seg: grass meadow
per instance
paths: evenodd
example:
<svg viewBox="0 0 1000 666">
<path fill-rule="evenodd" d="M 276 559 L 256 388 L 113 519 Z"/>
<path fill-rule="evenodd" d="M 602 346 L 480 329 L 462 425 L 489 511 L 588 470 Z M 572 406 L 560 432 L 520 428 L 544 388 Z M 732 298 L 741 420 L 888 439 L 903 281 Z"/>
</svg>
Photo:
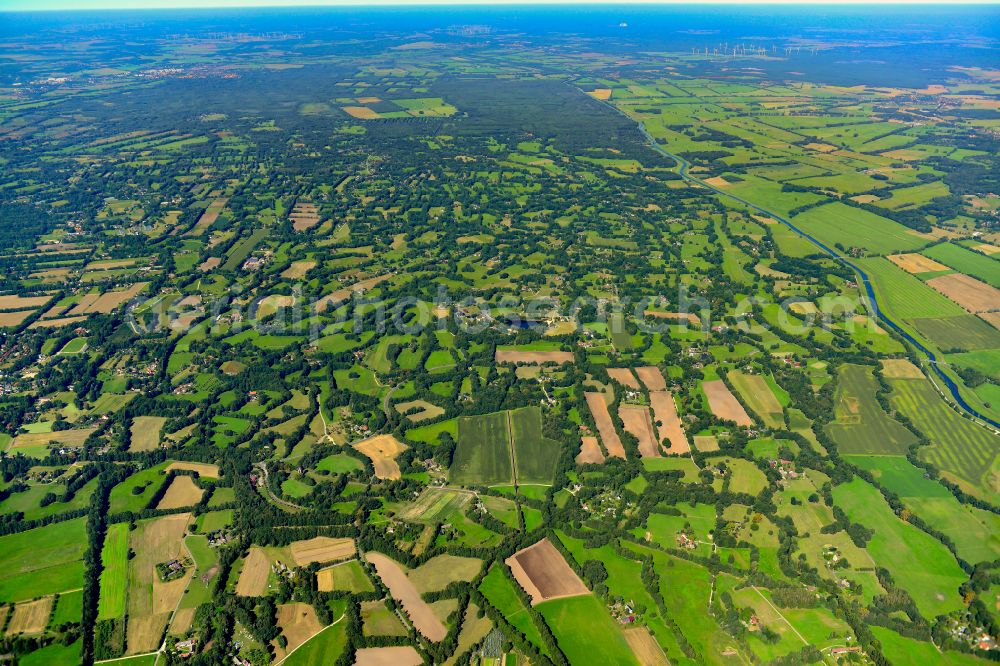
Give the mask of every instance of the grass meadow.
<svg viewBox="0 0 1000 666">
<path fill-rule="evenodd" d="M 1000 448 L 1000 437 L 990 431 L 959 415 L 945 403 L 928 380 L 912 379 L 908 380 L 890 380 L 893 390 L 890 401 L 902 414 L 906 415 L 921 432 L 931 440 L 931 444 L 921 449 L 919 455 L 972 493 L 995 501 L 998 494 L 992 479 L 998 468 L 998 452 Z"/>
<path fill-rule="evenodd" d="M 924 532 L 898 518 L 875 487 L 856 477 L 851 482 L 833 487 L 834 502 L 842 508 L 850 520 L 874 530 L 874 534 L 867 547 L 873 558 L 890 572 L 896 584 L 912 596 L 921 614 L 930 619 L 942 613 L 949 613 L 962 607 L 963 603 L 958 588 L 967 578 L 953 556 L 943 544 Z"/>
</svg>

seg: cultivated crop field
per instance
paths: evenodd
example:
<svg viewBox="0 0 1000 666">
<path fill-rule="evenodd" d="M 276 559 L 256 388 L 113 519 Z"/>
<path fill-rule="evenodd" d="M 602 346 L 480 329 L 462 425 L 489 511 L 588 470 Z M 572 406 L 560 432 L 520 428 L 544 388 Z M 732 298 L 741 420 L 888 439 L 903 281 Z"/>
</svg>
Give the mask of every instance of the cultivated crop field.
<svg viewBox="0 0 1000 666">
<path fill-rule="evenodd" d="M 870 368 L 847 364 L 841 370 L 838 380 L 836 396 L 835 420 L 829 424 L 828 429 L 830 435 L 843 453 L 905 454 L 908 446 L 917 440 L 904 426 L 888 417 L 875 398 L 876 384 Z"/>
</svg>

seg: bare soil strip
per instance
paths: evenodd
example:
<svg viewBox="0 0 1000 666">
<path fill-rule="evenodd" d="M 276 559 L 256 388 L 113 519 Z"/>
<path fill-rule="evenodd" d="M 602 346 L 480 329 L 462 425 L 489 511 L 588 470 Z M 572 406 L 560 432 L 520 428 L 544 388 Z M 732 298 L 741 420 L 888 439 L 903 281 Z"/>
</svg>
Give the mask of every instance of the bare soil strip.
<svg viewBox="0 0 1000 666">
<path fill-rule="evenodd" d="M 587 403 L 598 429 L 603 444 L 609 455 L 625 459 L 626 453 L 615 428 L 602 393 L 586 392 L 585 396 Z"/>
<path fill-rule="evenodd" d="M 557 351 L 526 351 L 504 350 L 497 350 L 495 354 L 495 359 L 497 363 L 518 363 L 541 364 L 552 362 L 561 364 L 564 363 L 572 363 L 575 359 L 573 352 Z"/>
<path fill-rule="evenodd" d="M 635 369 L 637 375 L 644 385 L 651 391 L 661 391 L 666 390 L 666 383 L 664 378 L 658 367 L 654 366 L 643 366 Z"/>
<path fill-rule="evenodd" d="M 665 439 L 669 441 L 671 445 L 667 452 L 671 454 L 686 454 L 690 452 L 690 445 L 680 421 L 673 396 L 667 391 L 650 391 L 650 400 L 654 415 L 654 419 L 657 424 L 658 437 L 660 442 Z"/>
<path fill-rule="evenodd" d="M 926 283 L 967 310 L 973 313 L 980 313 L 1000 310 L 1000 290 L 967 275 L 959 273 L 955 273 L 930 279 Z"/>
<path fill-rule="evenodd" d="M 660 457 L 660 448 L 653 427 L 648 408 L 644 406 L 624 405 L 619 406 L 619 416 L 623 423 L 624 429 L 638 439 L 638 447 L 641 457 L 645 458 L 654 457 Z"/>
<path fill-rule="evenodd" d="M 583 436 L 581 442 L 581 452 L 576 456 L 576 464 L 595 463 L 599 464 L 604 462 L 605 457 L 599 445 L 597 437 L 587 436 Z"/>
<path fill-rule="evenodd" d="M 627 387 L 638 390 L 641 388 L 630 368 L 608 368 L 607 371 L 610 378 Z"/>
<path fill-rule="evenodd" d="M 448 631 L 444 624 L 437 618 L 429 605 L 423 600 L 415 587 L 398 563 L 383 554 L 371 552 L 366 554 L 366 558 L 376 569 L 377 574 L 392 596 L 400 602 L 414 626 L 420 633 L 433 642 L 442 641 L 447 635 Z"/>
<path fill-rule="evenodd" d="M 743 407 L 732 394 L 722 380 L 704 381 L 702 387 L 709 403 L 710 408 L 713 414 L 721 419 L 732 421 L 741 426 L 751 426 L 753 422 Z"/>
<path fill-rule="evenodd" d="M 358 649 L 355 654 L 355 666 L 419 666 L 424 663 L 422 658 L 412 646 L 395 646 L 393 647 L 369 648 Z"/>
</svg>

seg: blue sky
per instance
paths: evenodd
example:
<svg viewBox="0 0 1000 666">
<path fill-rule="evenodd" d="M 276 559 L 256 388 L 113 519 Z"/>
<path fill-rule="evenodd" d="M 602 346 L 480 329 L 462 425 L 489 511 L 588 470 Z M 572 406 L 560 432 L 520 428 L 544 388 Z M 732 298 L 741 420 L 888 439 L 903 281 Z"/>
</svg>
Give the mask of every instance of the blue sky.
<svg viewBox="0 0 1000 666">
<path fill-rule="evenodd" d="M 513 4 L 579 4 L 583 3 L 612 4 L 747 4 L 749 0 L 703 0 L 696 2 L 685 0 L 630 0 L 626 2 L 617 2 L 605 0 L 546 0 L 542 2 L 535 0 L 0 0 L 0 11 L 7 10 L 23 11 L 27 10 L 112 9 L 156 9 L 201 7 L 319 6 L 424 5 L 457 5 L 480 4 L 492 5 Z M 954 2 L 944 3 L 934 0 L 880 0 L 886 4 L 955 4 Z M 869 0 L 817 0 L 816 4 L 828 5 L 835 4 L 876 4 Z M 762 0 L 770 4 L 797 4 L 800 0 Z M 1000 0 L 974 0 L 969 4 L 997 4 Z"/>
</svg>

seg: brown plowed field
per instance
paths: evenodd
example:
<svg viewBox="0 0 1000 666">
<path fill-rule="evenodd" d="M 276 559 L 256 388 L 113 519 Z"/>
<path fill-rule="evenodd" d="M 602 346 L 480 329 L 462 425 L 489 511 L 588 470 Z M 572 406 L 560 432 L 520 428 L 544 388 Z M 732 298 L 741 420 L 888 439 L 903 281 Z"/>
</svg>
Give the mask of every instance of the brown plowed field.
<svg viewBox="0 0 1000 666">
<path fill-rule="evenodd" d="M 662 391 L 666 389 L 666 383 L 664 378 L 658 367 L 654 366 L 643 366 L 635 369 L 637 375 L 644 385 L 651 391 Z"/>
<path fill-rule="evenodd" d="M 526 351 L 504 350 L 497 350 L 495 354 L 495 359 L 497 363 L 521 363 L 542 364 L 550 362 L 560 363 L 571 363 L 575 360 L 573 352 L 559 351 Z"/>
<path fill-rule="evenodd" d="M 355 666 L 419 666 L 424 663 L 422 658 L 412 646 L 395 646 L 393 647 L 369 648 L 358 649 L 355 654 Z"/>
<path fill-rule="evenodd" d="M 690 445 L 682 427 L 676 408 L 675 402 L 672 394 L 666 391 L 650 391 L 650 400 L 654 416 L 654 420 L 657 424 L 658 442 L 667 439 L 671 444 L 667 452 L 671 454 L 687 454 L 690 450 Z"/>
<path fill-rule="evenodd" d="M 560 552 L 545 538 L 533 545 L 519 551 L 504 561 L 510 567 L 515 578 L 524 590 L 532 597 L 532 606 L 551 599 L 588 594 L 589 590 L 567 563 Z"/>
<path fill-rule="evenodd" d="M 581 452 L 576 456 L 576 464 L 593 463 L 603 463 L 605 458 L 596 437 L 584 436 L 581 442 Z"/>
<path fill-rule="evenodd" d="M 930 279 L 926 283 L 967 310 L 973 313 L 980 313 L 1000 309 L 1000 290 L 967 275 L 959 273 L 955 273 Z"/>
<path fill-rule="evenodd" d="M 610 378 L 627 387 L 637 390 L 641 388 L 630 368 L 608 368 L 607 371 Z"/>
<path fill-rule="evenodd" d="M 624 429 L 638 439 L 638 447 L 641 457 L 645 458 L 652 457 L 660 457 L 660 448 L 653 427 L 648 408 L 644 406 L 620 405 L 619 410 L 619 415 L 623 423 Z"/>
<path fill-rule="evenodd" d="M 710 409 L 714 415 L 721 419 L 732 421 L 741 426 L 749 426 L 754 423 L 743 407 L 732 394 L 722 380 L 704 381 L 702 387 L 708 400 Z"/>
<path fill-rule="evenodd" d="M 392 596 L 399 601 L 416 629 L 429 640 L 436 642 L 443 640 L 447 635 L 448 631 L 444 624 L 436 617 L 432 609 L 421 597 L 415 586 L 407 577 L 401 566 L 393 560 L 383 554 L 371 552 L 366 554 L 366 559 L 376 568 L 377 574 Z"/>
<path fill-rule="evenodd" d="M 621 458 L 626 458 L 625 451 L 613 423 L 602 393 L 588 392 L 584 395 L 597 427 L 603 444 L 609 455 Z"/>
</svg>

